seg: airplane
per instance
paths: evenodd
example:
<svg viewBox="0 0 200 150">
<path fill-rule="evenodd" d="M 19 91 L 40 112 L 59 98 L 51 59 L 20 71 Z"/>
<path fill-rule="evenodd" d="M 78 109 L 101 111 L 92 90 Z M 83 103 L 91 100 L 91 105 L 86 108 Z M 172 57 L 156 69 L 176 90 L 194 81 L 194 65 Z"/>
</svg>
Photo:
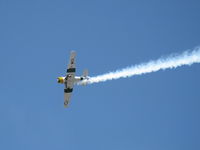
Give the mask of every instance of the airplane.
<svg viewBox="0 0 200 150">
<path fill-rule="evenodd" d="M 73 91 L 73 86 L 79 82 L 81 83 L 80 81 L 83 81 L 88 80 L 89 78 L 88 74 L 88 70 L 84 70 L 82 76 L 75 76 L 76 68 L 75 63 L 76 65 L 75 61 L 76 53 L 75 51 L 71 51 L 69 63 L 67 68 L 67 72 L 65 77 L 58 77 L 57 80 L 58 83 L 63 84 L 65 85 L 64 92 L 64 107 L 67 107 L 69 103 L 72 91 Z M 82 82 L 82 84 L 82 85 L 86 85 L 85 82 Z"/>
</svg>

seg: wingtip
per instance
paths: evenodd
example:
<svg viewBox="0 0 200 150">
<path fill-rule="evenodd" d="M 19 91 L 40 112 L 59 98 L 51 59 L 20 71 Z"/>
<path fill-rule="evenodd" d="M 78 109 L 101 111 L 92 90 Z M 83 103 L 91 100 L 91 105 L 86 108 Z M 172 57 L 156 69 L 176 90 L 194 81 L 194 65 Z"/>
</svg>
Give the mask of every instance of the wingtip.
<svg viewBox="0 0 200 150">
<path fill-rule="evenodd" d="M 73 54 L 76 54 L 76 51 L 75 50 L 71 50 L 72 55 Z"/>
<path fill-rule="evenodd" d="M 68 102 L 67 105 L 65 102 L 64 104 L 64 108 L 67 108 L 68 106 Z"/>
</svg>

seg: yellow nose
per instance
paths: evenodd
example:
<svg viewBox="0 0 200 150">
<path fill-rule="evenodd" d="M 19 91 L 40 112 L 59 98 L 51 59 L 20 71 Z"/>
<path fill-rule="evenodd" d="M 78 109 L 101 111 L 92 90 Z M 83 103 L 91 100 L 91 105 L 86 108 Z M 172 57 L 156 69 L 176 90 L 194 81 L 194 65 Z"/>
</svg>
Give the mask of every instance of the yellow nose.
<svg viewBox="0 0 200 150">
<path fill-rule="evenodd" d="M 62 77 L 58 77 L 57 80 L 57 82 L 63 84 L 64 82 L 64 78 Z"/>
</svg>

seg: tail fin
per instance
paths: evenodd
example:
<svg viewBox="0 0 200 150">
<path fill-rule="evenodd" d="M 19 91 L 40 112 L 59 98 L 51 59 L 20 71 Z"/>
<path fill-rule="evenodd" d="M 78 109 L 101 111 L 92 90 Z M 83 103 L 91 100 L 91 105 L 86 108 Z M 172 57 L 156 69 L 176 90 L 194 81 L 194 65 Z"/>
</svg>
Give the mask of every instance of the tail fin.
<svg viewBox="0 0 200 150">
<path fill-rule="evenodd" d="M 83 77 L 87 77 L 88 75 L 88 70 L 86 68 L 83 72 Z"/>
</svg>

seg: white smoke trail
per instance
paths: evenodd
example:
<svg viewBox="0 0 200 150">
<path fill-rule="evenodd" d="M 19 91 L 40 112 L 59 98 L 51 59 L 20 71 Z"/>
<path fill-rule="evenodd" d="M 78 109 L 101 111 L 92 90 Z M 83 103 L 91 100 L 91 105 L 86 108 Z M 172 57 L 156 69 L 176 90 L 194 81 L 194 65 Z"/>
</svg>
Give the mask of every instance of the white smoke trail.
<svg viewBox="0 0 200 150">
<path fill-rule="evenodd" d="M 185 65 L 191 65 L 194 63 L 200 63 L 200 47 L 198 47 L 191 51 L 186 51 L 181 54 L 177 55 L 171 55 L 165 58 L 161 58 L 157 60 L 146 62 L 148 63 L 144 63 L 136 65 L 119 70 L 101 75 L 95 76 L 96 77 L 91 77 L 87 80 L 82 81 L 77 84 L 91 84 L 95 83 L 104 82 L 110 80 L 116 79 L 129 77 L 137 75 L 140 75 L 148 73 L 155 72 L 161 70 L 176 68 Z"/>
</svg>

